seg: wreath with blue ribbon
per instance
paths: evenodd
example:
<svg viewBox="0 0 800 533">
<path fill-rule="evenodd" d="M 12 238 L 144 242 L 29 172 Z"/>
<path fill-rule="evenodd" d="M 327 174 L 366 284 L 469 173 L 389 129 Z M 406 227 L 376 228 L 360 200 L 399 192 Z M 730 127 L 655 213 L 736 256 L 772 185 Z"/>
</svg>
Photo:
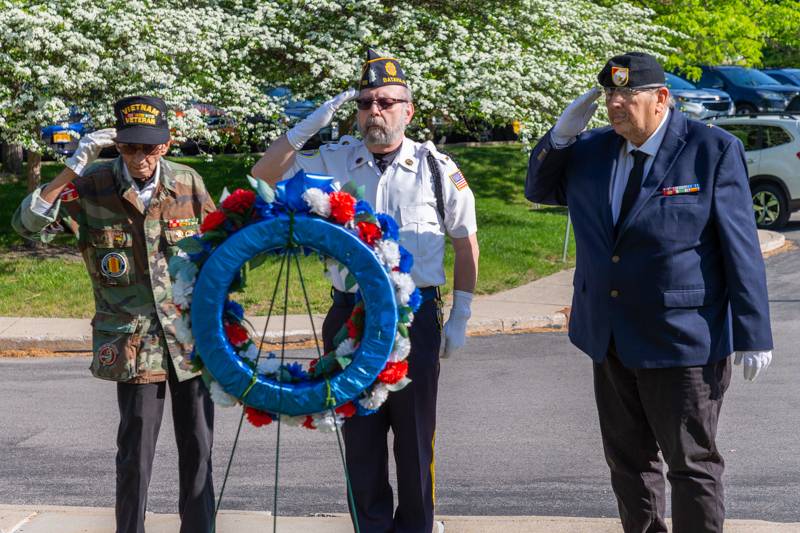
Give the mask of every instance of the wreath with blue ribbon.
<svg viewBox="0 0 800 533">
<path fill-rule="evenodd" d="M 350 183 L 336 191 L 331 177 L 300 173 L 277 184 L 274 191 L 265 182 L 248 178 L 254 190 L 239 189 L 222 199 L 219 209 L 205 217 L 198 234 L 179 241 L 181 252 L 169 259 L 173 299 L 180 312 L 173 325 L 179 342 L 196 346 L 188 363 L 196 370 L 201 370 L 215 403 L 222 406 L 244 405 L 246 417 L 255 426 L 264 426 L 278 419 L 291 425 L 324 430 L 337 430 L 347 417 L 373 414 L 391 393 L 408 385 L 409 326 L 423 298 L 411 279 L 412 255 L 399 244 L 398 224 L 388 215 L 375 213 L 358 188 Z M 284 354 L 262 353 L 261 344 L 245 318 L 243 308 L 230 295 L 243 287 L 243 267 L 255 268 L 269 255 L 283 255 L 282 267 L 301 253 L 307 255 L 316 252 L 330 269 L 338 268 L 348 290 L 356 291 L 356 304 L 349 318 L 334 339 L 335 350 L 321 354 L 307 365 L 285 361 Z"/>
</svg>

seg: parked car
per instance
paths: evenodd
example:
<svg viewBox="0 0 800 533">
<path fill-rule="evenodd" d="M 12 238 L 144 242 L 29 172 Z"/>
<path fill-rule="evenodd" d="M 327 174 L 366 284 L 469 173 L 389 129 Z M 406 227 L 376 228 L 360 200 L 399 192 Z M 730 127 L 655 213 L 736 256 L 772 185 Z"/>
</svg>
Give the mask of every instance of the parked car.
<svg viewBox="0 0 800 533">
<path fill-rule="evenodd" d="M 714 120 L 713 124 L 722 128 L 737 136 L 744 145 L 756 220 L 758 227 L 766 229 L 779 229 L 786 224 L 792 212 L 800 209 L 800 114 L 784 114 L 753 115 L 744 117 L 722 117 Z"/>
<path fill-rule="evenodd" d="M 770 68 L 766 69 L 762 69 L 761 72 L 765 73 L 779 82 L 786 85 L 791 85 L 800 86 L 800 68 L 783 68 L 779 69 L 775 68 Z"/>
<path fill-rule="evenodd" d="M 55 152 L 61 155 L 71 156 L 76 149 L 79 141 L 83 135 L 92 131 L 91 122 L 88 115 L 80 111 L 75 106 L 71 106 L 67 117 L 55 124 L 46 126 L 41 129 L 42 140 Z"/>
<path fill-rule="evenodd" d="M 688 116 L 695 119 L 701 119 L 723 115 L 732 115 L 735 111 L 735 107 L 730 96 L 723 91 L 714 89 L 699 89 L 692 83 L 674 74 L 666 73 L 666 83 L 676 102 L 676 107 Z"/>
<path fill-rule="evenodd" d="M 800 93 L 800 87 L 782 84 L 773 78 L 755 69 L 735 66 L 720 66 L 714 67 L 702 66 L 702 75 L 696 86 L 703 88 L 722 90 L 728 93 L 733 100 L 738 114 L 749 114 L 761 112 L 784 111 L 793 97 Z"/>
</svg>

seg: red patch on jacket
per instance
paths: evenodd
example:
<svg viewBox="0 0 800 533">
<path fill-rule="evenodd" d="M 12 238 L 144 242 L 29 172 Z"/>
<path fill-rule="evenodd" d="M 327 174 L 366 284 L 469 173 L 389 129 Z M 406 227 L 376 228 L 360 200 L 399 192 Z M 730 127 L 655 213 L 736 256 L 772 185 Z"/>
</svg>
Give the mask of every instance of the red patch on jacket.
<svg viewBox="0 0 800 533">
<path fill-rule="evenodd" d="M 70 202 L 78 199 L 79 195 L 76 187 L 73 183 L 69 183 L 62 191 L 60 194 L 60 198 L 62 202 Z"/>
</svg>

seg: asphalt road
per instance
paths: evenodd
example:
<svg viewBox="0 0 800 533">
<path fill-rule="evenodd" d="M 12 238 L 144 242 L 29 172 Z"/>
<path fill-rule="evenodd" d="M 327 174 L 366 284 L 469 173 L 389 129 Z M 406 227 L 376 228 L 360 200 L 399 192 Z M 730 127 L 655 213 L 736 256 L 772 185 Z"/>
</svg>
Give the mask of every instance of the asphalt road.
<svg viewBox="0 0 800 533">
<path fill-rule="evenodd" d="M 438 416 L 436 477 L 439 514 L 512 515 L 617 516 L 602 452 L 592 394 L 590 360 L 571 346 L 563 333 L 472 338 L 458 358 L 443 361 Z M 116 414 L 115 385 L 89 377 L 87 358 L 0 360 L 0 502 L 10 504 L 54 504 L 113 507 Z M 800 361 L 795 355 L 800 344 L 800 253 L 799 249 L 767 259 L 773 326 L 776 343 L 774 364 L 754 383 L 744 383 L 738 366 L 724 404 L 718 440 L 727 462 L 727 506 L 729 517 L 800 522 L 800 445 L 797 440 L 800 426 Z M 343 475 L 335 435 L 283 427 L 279 479 L 278 513 L 288 515 L 346 511 Z M 226 488 L 223 508 L 271 510 L 275 475 L 276 427 L 257 428 L 245 424 Z M 151 511 L 175 512 L 177 505 L 177 459 L 168 408 L 165 414 L 149 498 Z M 238 410 L 218 408 L 215 449 L 216 488 L 219 492 L 239 417 Z M 800 223 L 792 222 L 786 237 L 800 240 Z"/>
</svg>

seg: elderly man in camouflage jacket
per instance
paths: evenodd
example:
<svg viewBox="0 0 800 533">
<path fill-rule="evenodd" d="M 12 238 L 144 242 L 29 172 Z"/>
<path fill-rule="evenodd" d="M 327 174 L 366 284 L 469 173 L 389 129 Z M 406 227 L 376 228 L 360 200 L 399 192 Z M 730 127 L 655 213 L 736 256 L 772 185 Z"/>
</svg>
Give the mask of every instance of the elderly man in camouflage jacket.
<svg viewBox="0 0 800 533">
<path fill-rule="evenodd" d="M 67 160 L 67 166 L 53 181 L 27 196 L 13 217 L 14 228 L 24 237 L 48 242 L 63 225 L 75 234 L 93 286 L 96 311 L 93 321 L 93 359 L 90 370 L 96 377 L 116 381 L 120 419 L 116 465 L 116 516 L 118 533 L 143 533 L 148 488 L 156 442 L 162 417 L 166 386 L 169 382 L 180 469 L 179 513 L 182 521 L 181 532 L 204 532 L 212 530 L 214 503 L 211 462 L 213 407 L 203 382 L 191 370 L 187 359 L 192 347 L 176 340 L 174 321 L 179 312 L 173 302 L 167 263 L 179 240 L 195 233 L 203 217 L 215 209 L 201 178 L 192 168 L 163 160 L 171 141 L 164 102 L 156 97 L 126 97 L 115 104 L 116 128 L 96 131 L 82 139 L 75 154 Z M 115 144 L 121 156 L 111 161 L 92 164 L 103 148 Z"/>
</svg>

